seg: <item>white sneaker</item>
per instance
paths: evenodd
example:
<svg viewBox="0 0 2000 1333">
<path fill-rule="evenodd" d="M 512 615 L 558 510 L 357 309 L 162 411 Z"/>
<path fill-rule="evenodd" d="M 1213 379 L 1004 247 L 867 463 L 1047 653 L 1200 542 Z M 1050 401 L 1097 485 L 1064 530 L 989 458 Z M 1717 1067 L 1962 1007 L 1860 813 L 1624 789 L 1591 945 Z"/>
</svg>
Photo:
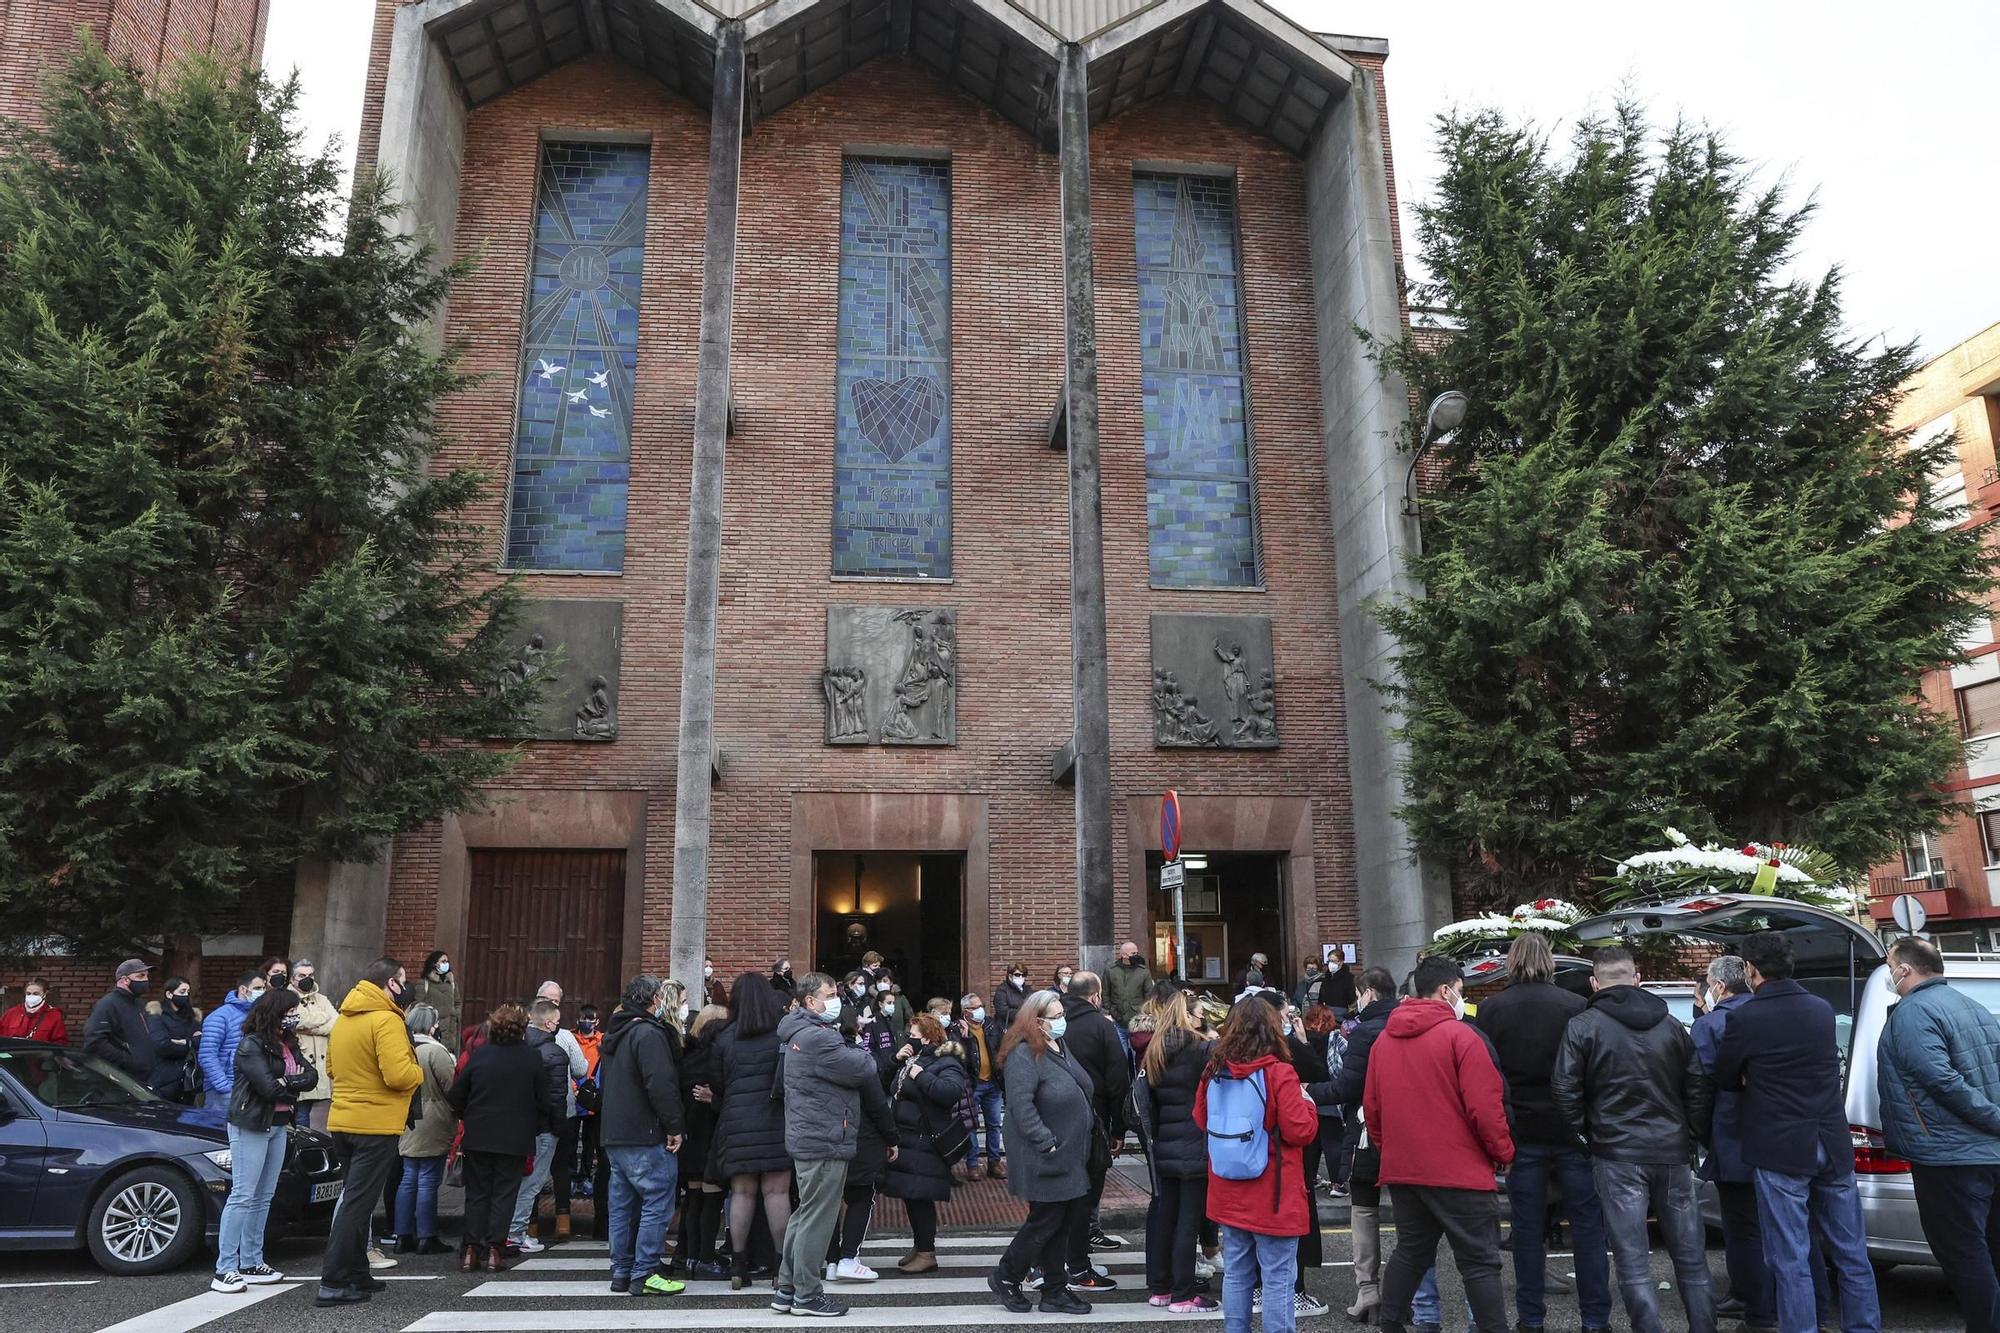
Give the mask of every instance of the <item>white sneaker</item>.
<svg viewBox="0 0 2000 1333">
<path fill-rule="evenodd" d="M 284 1282 L 284 1274 L 259 1263 L 239 1269 L 238 1276 L 246 1285 L 272 1285 Z"/>
<path fill-rule="evenodd" d="M 532 1235 L 527 1235 L 517 1239 L 513 1239 L 508 1242 L 518 1248 L 523 1253 L 530 1254 L 542 1252 L 547 1247 L 539 1239 Z"/>
<path fill-rule="evenodd" d="M 1220 1271 L 1219 1266 L 1211 1263 L 1206 1257 L 1198 1253 L 1195 1262 L 1195 1275 L 1201 1280 L 1210 1280 Z"/>
<path fill-rule="evenodd" d="M 236 1271 L 215 1274 L 210 1284 L 211 1291 L 228 1294 L 235 1294 L 247 1291 L 246 1283 Z"/>
<path fill-rule="evenodd" d="M 872 1282 L 877 1280 L 879 1275 L 876 1271 L 862 1263 L 858 1258 L 843 1258 L 834 1268 L 832 1276 L 835 1280 L 849 1282 Z"/>
<path fill-rule="evenodd" d="M 372 1270 L 387 1270 L 398 1266 L 398 1261 L 389 1257 L 378 1247 L 371 1247 L 366 1253 L 368 1267 Z"/>
<path fill-rule="evenodd" d="M 1308 1292 L 1295 1293 L 1295 1318 L 1317 1317 L 1327 1314 L 1330 1308 L 1326 1302 Z"/>
</svg>

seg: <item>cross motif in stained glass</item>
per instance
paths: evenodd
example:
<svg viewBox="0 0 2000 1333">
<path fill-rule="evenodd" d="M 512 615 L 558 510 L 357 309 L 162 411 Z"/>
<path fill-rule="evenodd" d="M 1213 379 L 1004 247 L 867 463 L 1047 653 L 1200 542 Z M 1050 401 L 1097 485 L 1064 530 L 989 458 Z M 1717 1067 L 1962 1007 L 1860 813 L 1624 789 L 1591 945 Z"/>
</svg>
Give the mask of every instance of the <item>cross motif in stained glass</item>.
<svg viewBox="0 0 2000 1333">
<path fill-rule="evenodd" d="M 506 561 L 510 568 L 603 571 L 622 570 L 650 152 L 642 145 L 550 142 L 543 148 L 522 356 Z"/>
<path fill-rule="evenodd" d="M 1258 581 L 1253 487 L 1249 449 L 1233 183 L 1223 178 L 1137 172 L 1134 185 L 1151 582 L 1168 586 L 1256 586 Z"/>
<path fill-rule="evenodd" d="M 838 343 L 833 565 L 835 574 L 943 578 L 951 574 L 950 447 L 950 202 L 948 165 L 937 161 L 851 158 L 844 164 Z"/>
</svg>

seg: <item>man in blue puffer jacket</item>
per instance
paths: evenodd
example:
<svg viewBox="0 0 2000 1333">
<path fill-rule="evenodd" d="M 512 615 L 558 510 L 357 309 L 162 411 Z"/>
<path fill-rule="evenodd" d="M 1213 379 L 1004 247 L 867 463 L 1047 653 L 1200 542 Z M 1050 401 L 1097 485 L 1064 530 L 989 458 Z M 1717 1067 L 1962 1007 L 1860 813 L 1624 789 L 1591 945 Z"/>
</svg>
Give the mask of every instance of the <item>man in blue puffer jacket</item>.
<svg viewBox="0 0 2000 1333">
<path fill-rule="evenodd" d="M 267 988 L 266 978 L 260 971 L 243 974 L 233 992 L 204 1020 L 197 1055 L 203 1074 L 207 1106 L 228 1108 L 235 1078 L 235 1055 L 249 1007 Z"/>
<path fill-rule="evenodd" d="M 1890 1012 L 1878 1049 L 1878 1084 L 1887 1150 L 1913 1163 L 1912 1177 L 1923 1230 L 1952 1290 L 1958 1295 L 1970 1329 L 2000 1329 L 2000 1278 L 1993 1256 L 2000 1243 L 2000 1021 L 1978 1002 L 1946 985 L 1942 957 L 1929 942 L 1907 937 L 1889 947 L 1888 981 L 1902 998 Z"/>
</svg>

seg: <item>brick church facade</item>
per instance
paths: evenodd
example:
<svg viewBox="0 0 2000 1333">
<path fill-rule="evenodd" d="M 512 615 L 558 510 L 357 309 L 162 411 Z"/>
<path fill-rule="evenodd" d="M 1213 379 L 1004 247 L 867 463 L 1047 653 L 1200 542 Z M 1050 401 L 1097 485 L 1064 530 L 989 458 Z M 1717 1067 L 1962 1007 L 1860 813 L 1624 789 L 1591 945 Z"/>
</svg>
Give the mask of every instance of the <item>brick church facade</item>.
<svg viewBox="0 0 2000 1333">
<path fill-rule="evenodd" d="M 723 976 L 776 961 L 840 970 L 877 948 L 920 996 L 989 989 L 1012 961 L 1040 980 L 1125 938 L 1219 990 L 1263 951 L 1286 982 L 1328 942 L 1403 959 L 1449 906 L 1444 883 L 1412 857 L 1395 814 L 1397 740 L 1375 689 L 1390 660 L 1369 599 L 1414 590 L 1403 560 L 1416 535 L 1400 509 L 1408 390 L 1373 364 L 1355 329 L 1394 338 L 1404 326 L 1382 42 L 1315 35 L 1254 0 L 774 0 L 378 0 L 358 164 L 390 173 L 410 228 L 475 266 L 433 328 L 483 380 L 445 405 L 452 465 L 476 465 L 496 480 L 481 510 L 497 577 L 518 577 L 529 604 L 508 682 L 539 676 L 546 701 L 521 755 L 486 807 L 406 833 L 370 865 L 308 865 L 265 929 L 270 949 L 314 958 L 336 987 L 374 955 L 452 952 L 472 1010 L 556 975 L 576 1000 L 610 1000 L 622 976 L 669 966 L 693 476 L 704 392 L 727 385 L 703 946 Z M 260 5 L 97 2 L 136 49 L 181 50 L 139 19 L 208 14 L 213 34 L 262 33 Z M 1184 958 L 1160 887 L 1159 797 L 1179 790 L 1189 859 Z M 1101 577 L 1072 537 L 1073 488 L 1094 451 L 1080 512 L 1100 515 Z M 727 337 L 704 349 L 701 334 L 721 272 L 734 301 Z M 1095 614 L 1105 641 L 1095 692 L 1071 652 Z M 736 219 L 719 252 L 710 214 L 719 201 Z"/>
</svg>

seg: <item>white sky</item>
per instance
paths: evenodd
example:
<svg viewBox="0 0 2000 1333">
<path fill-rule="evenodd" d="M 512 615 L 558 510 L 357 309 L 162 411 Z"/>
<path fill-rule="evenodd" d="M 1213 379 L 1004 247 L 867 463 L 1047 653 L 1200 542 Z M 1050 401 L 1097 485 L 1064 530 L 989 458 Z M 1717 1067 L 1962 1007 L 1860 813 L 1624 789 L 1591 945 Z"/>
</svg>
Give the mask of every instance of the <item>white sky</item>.
<svg viewBox="0 0 2000 1333">
<path fill-rule="evenodd" d="M 1573 0 L 1507 4 L 1468 0 L 1278 0 L 1285 11 L 1312 29 L 1386 37 L 1392 45 L 1386 76 L 1406 241 L 1415 245 L 1409 206 L 1427 193 L 1436 168 L 1431 121 L 1447 107 L 1489 105 L 1559 131 L 1585 109 L 1605 109 L 1621 88 L 1639 97 L 1663 121 L 1683 113 L 1723 130 L 1738 154 L 1790 179 L 1799 196 L 1816 190 L 1820 208 L 1805 237 L 1800 272 L 1815 277 L 1837 261 L 1846 271 L 1845 306 L 1855 333 L 1919 339 L 1925 356 L 1935 356 L 2000 319 L 2000 270 L 1992 241 L 2000 221 L 2000 166 L 1993 157 L 1994 53 L 2000 52 L 2000 5 L 1990 0 L 1921 0 L 1887 8 L 1875 0 L 1680 0 L 1674 7 Z M 265 57 L 273 71 L 300 70 L 309 143 L 337 135 L 350 153 L 359 118 L 373 0 L 273 0 Z"/>
</svg>

